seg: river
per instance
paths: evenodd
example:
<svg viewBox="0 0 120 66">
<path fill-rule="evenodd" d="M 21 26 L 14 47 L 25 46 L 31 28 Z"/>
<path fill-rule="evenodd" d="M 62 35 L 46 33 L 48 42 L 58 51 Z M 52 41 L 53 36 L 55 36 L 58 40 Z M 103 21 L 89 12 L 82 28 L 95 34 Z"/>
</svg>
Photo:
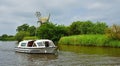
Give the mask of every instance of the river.
<svg viewBox="0 0 120 66">
<path fill-rule="evenodd" d="M 59 51 L 57 55 L 51 54 L 32 54 L 18 53 L 14 51 L 14 47 L 17 45 L 15 41 L 0 41 L 0 66 L 120 66 L 120 48 L 116 48 L 102 47 L 87 47 L 75 46 L 63 45 L 59 45 Z"/>
</svg>

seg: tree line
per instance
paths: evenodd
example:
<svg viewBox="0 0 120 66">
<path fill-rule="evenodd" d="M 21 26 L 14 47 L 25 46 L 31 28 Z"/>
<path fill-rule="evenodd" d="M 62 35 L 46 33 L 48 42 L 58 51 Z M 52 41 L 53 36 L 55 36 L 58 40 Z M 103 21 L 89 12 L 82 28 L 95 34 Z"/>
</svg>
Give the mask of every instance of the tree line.
<svg viewBox="0 0 120 66">
<path fill-rule="evenodd" d="M 27 25 L 29 24 L 24 24 L 17 27 L 16 31 L 17 31 L 16 35 L 14 36 L 15 38 L 15 40 L 20 41 L 24 39 L 26 37 L 34 37 L 34 39 L 36 35 L 36 38 L 41 39 L 50 39 L 56 42 L 59 41 L 60 38 L 64 36 L 76 35 L 89 34 L 106 34 L 106 36 L 110 37 L 108 38 L 116 39 L 120 39 L 120 26 L 118 25 L 114 25 L 109 27 L 105 22 L 99 22 L 83 21 L 74 21 L 76 22 L 72 22 L 72 24 L 68 26 L 62 25 L 58 25 L 51 22 L 47 22 L 38 27 Z"/>
<path fill-rule="evenodd" d="M 7 40 L 11 41 L 15 40 L 14 36 L 12 35 L 10 35 L 4 34 L 0 36 L 0 40 L 3 41 L 7 41 Z"/>
<path fill-rule="evenodd" d="M 38 27 L 32 26 L 27 25 L 29 24 L 24 24 L 20 26 L 18 26 L 16 30 L 17 30 L 16 36 L 15 36 L 18 41 L 20 41 L 26 36 L 37 36 L 37 38 L 42 39 L 50 39 L 57 42 L 62 36 L 78 35 L 83 34 L 103 34 L 105 33 L 105 29 L 109 26 L 105 23 L 103 22 L 96 22 L 96 23 L 89 21 L 77 21 L 73 22 L 71 25 L 67 26 L 63 25 L 58 25 L 51 22 L 47 22 Z"/>
</svg>

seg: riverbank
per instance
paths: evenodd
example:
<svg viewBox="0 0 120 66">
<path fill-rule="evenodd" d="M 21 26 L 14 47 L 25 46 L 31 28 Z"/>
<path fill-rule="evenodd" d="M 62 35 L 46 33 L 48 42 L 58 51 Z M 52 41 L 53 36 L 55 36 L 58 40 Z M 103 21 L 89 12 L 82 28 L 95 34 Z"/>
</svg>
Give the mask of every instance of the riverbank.
<svg viewBox="0 0 120 66">
<path fill-rule="evenodd" d="M 59 40 L 58 44 L 72 45 L 76 45 L 87 46 L 99 46 L 112 47 L 120 47 L 120 41 L 118 40 L 113 40 L 104 35 L 76 35 L 74 36 L 69 36 L 63 37 Z"/>
</svg>

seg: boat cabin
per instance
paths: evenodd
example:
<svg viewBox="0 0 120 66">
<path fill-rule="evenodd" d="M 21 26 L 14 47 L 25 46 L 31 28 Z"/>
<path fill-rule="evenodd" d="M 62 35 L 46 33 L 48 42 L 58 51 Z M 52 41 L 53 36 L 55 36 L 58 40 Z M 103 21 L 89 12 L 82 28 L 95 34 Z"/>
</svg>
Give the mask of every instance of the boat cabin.
<svg viewBox="0 0 120 66">
<path fill-rule="evenodd" d="M 21 41 L 18 46 L 19 47 L 36 47 L 40 48 L 51 47 L 55 47 L 54 43 L 50 40 L 23 40 L 25 41 Z"/>
</svg>

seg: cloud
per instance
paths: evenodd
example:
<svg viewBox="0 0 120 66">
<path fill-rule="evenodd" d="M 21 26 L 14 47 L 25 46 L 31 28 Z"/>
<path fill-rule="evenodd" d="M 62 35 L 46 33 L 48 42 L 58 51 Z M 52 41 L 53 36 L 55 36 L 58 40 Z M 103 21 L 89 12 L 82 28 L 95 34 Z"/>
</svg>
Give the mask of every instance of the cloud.
<svg viewBox="0 0 120 66">
<path fill-rule="evenodd" d="M 1 30 L 0 35 L 5 34 L 13 34 L 13 36 L 16 32 L 16 30 L 17 26 L 21 25 L 25 23 L 29 24 L 30 25 L 36 25 L 37 17 L 36 19 L 35 13 L 36 11 L 40 11 L 42 14 L 42 16 L 48 16 L 49 12 L 51 14 L 51 18 L 50 21 L 55 23 L 58 24 L 70 25 L 73 21 L 82 20 L 90 20 L 95 22 L 98 21 L 106 22 L 108 25 L 112 25 L 113 23 L 120 24 L 120 18 L 119 20 L 120 14 L 120 10 L 119 8 L 120 4 L 120 0 L 108 0 L 110 1 L 104 0 L 89 0 L 91 1 L 85 0 L 18 0 L 0 0 L 0 32 Z"/>
<path fill-rule="evenodd" d="M 86 7 L 89 9 L 95 9 L 93 10 L 97 9 L 95 10 L 99 9 L 98 10 L 103 8 L 104 9 L 103 7 L 106 6 L 106 5 L 102 3 L 96 2 L 97 3 L 90 4 Z"/>
</svg>

